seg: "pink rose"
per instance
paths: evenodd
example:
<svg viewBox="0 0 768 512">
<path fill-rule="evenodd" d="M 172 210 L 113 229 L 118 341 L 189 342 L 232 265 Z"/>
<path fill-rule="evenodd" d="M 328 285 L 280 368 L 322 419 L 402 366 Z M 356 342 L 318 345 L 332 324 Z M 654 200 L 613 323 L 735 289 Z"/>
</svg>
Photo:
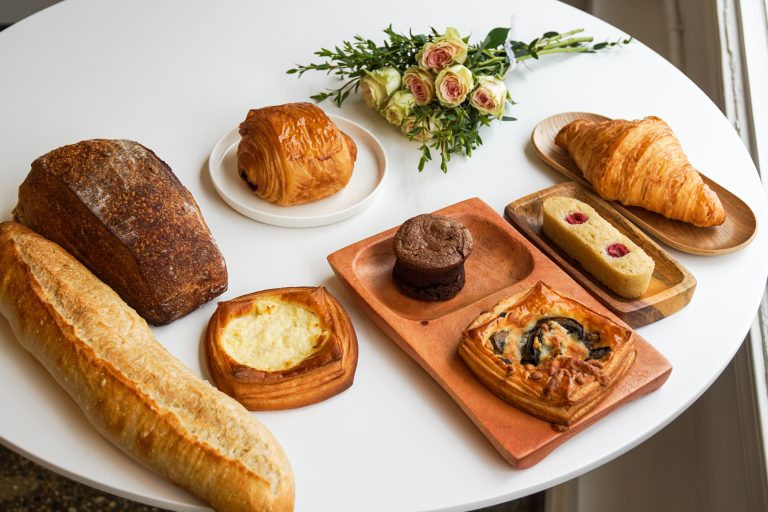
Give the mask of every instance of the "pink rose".
<svg viewBox="0 0 768 512">
<path fill-rule="evenodd" d="M 431 74 L 418 66 L 413 66 L 405 71 L 403 78 L 403 84 L 413 95 L 416 104 L 421 105 L 427 105 L 433 101 L 435 94 L 434 80 Z"/>
<path fill-rule="evenodd" d="M 425 69 L 441 70 L 453 63 L 454 58 L 456 51 L 454 47 L 447 43 L 426 43 L 420 54 L 419 65 Z"/>
<path fill-rule="evenodd" d="M 482 113 L 491 115 L 497 117 L 503 116 L 507 94 L 507 90 L 505 85 L 500 79 L 490 76 L 480 76 L 478 79 L 478 87 L 470 94 L 470 104 Z"/>
<path fill-rule="evenodd" d="M 433 42 L 426 43 L 416 56 L 418 64 L 425 69 L 439 71 L 454 63 L 463 64 L 467 57 L 467 45 L 462 39 L 459 33 L 455 28 L 449 27 L 444 35 L 435 38 Z"/>
<path fill-rule="evenodd" d="M 441 104 L 450 107 L 455 107 L 463 103 L 467 96 L 474 86 L 474 82 L 472 74 L 470 70 L 464 66 L 459 64 L 447 68 L 441 71 L 437 76 L 435 81 L 436 95 Z"/>
</svg>

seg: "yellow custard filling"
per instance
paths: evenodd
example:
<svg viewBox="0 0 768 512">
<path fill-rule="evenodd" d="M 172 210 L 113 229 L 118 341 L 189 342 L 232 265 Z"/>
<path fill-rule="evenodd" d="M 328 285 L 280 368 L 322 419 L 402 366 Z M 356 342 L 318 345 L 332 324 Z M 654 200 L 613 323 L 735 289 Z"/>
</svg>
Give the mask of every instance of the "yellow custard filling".
<svg viewBox="0 0 768 512">
<path fill-rule="evenodd" d="M 254 303 L 253 307 L 249 312 L 231 319 L 223 329 L 220 339 L 223 349 L 238 363 L 263 371 L 277 371 L 292 368 L 314 353 L 328 335 L 316 314 L 310 310 L 297 304 L 268 300 L 262 300 Z"/>
</svg>

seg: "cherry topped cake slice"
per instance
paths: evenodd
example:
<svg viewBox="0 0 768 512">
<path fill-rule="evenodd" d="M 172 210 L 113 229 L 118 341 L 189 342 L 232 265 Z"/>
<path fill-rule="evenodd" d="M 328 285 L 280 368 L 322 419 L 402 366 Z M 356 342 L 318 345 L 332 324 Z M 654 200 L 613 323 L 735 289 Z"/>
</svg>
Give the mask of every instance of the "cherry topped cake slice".
<svg viewBox="0 0 768 512">
<path fill-rule="evenodd" d="M 595 407 L 630 368 L 636 357 L 632 331 L 595 312 L 579 302 L 563 295 L 540 282 L 531 288 L 503 300 L 490 311 L 481 313 L 462 333 L 458 351 L 476 377 L 493 393 L 518 408 L 557 425 L 569 426 Z"/>
<path fill-rule="evenodd" d="M 552 196 L 543 201 L 543 232 L 570 256 L 578 261 L 583 267 L 608 288 L 621 297 L 632 299 L 642 296 L 648 288 L 655 265 L 654 260 L 636 244 L 599 215 L 590 205 L 569 197 Z"/>
</svg>

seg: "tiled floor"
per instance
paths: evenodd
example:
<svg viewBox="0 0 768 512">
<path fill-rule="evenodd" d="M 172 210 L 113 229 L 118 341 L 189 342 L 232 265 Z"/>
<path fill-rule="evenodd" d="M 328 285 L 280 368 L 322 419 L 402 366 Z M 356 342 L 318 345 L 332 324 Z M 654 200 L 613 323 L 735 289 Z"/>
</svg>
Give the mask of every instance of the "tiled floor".
<svg viewBox="0 0 768 512">
<path fill-rule="evenodd" d="M 7 512 L 96 512 L 104 511 L 159 512 L 159 509 L 142 505 L 98 491 L 49 471 L 8 449 L 0 445 L 0 510 Z"/>
</svg>

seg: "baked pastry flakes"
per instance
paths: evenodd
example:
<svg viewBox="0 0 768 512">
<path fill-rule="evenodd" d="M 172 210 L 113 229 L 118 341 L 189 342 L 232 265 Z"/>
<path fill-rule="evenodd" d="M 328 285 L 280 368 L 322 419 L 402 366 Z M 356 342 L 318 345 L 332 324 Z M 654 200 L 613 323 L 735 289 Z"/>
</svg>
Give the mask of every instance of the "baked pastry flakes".
<svg viewBox="0 0 768 512">
<path fill-rule="evenodd" d="M 579 302 L 560 294 L 540 281 L 530 289 L 503 300 L 490 311 L 480 314 L 461 335 L 459 353 L 476 377 L 493 393 L 521 410 L 558 425 L 568 426 L 582 417 L 599 403 L 631 366 L 636 354 L 631 331 L 596 313 Z"/>
<path fill-rule="evenodd" d="M 239 129 L 241 139 L 237 154 L 237 166 L 239 175 L 256 195 L 269 202 L 283 206 L 297 205 L 316 201 L 331 195 L 345 187 L 351 178 L 357 154 L 357 148 L 353 140 L 339 129 L 321 109 L 309 103 L 292 103 L 250 110 Z"/>
<path fill-rule="evenodd" d="M 352 384 L 357 362 L 357 340 L 351 321 L 339 302 L 322 287 L 296 287 L 265 290 L 220 303 L 209 323 L 205 338 L 206 361 L 213 380 L 219 389 L 237 400 L 250 410 L 268 410 L 294 408 L 322 401 L 348 388 Z"/>
<path fill-rule="evenodd" d="M 554 140 L 557 145 L 567 150 L 587 180 L 599 195 L 608 200 L 617 200 L 626 205 L 642 207 L 671 219 L 681 220 L 701 227 L 721 225 L 725 220 L 725 212 L 717 195 L 703 181 L 697 170 L 691 165 L 680 144 L 668 124 L 658 117 L 651 116 L 640 120 L 606 120 L 599 123 L 579 118 L 562 128 Z"/>
</svg>

